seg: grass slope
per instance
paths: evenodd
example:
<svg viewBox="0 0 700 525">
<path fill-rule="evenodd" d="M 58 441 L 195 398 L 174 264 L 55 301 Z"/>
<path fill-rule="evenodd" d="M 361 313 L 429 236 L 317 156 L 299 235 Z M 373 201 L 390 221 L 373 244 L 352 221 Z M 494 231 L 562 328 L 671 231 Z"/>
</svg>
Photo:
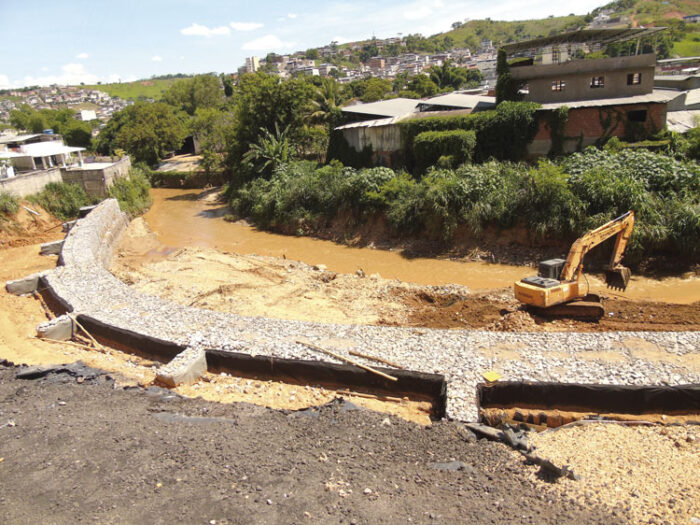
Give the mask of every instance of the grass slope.
<svg viewBox="0 0 700 525">
<path fill-rule="evenodd" d="M 152 98 L 157 100 L 161 98 L 163 92 L 174 82 L 179 79 L 171 78 L 173 79 L 151 79 L 120 83 L 93 85 L 85 86 L 85 88 L 99 90 L 107 93 L 111 96 L 117 96 L 123 99 L 137 100 L 143 98 Z"/>
</svg>

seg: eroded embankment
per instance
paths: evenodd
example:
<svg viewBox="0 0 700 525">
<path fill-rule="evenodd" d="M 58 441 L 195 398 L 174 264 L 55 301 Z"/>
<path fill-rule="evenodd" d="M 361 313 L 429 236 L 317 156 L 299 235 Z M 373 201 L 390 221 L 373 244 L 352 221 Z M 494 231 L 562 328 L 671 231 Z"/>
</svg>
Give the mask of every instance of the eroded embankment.
<svg viewBox="0 0 700 525">
<path fill-rule="evenodd" d="M 335 362 L 296 342 L 299 337 L 346 354 L 351 349 L 392 360 L 411 370 L 444 375 L 448 381 L 447 415 L 461 419 L 476 419 L 475 388 L 485 370 L 496 369 L 509 380 L 542 380 L 585 383 L 662 384 L 700 382 L 700 370 L 697 364 L 700 336 L 697 332 L 565 333 L 503 333 L 457 330 L 453 331 L 371 326 L 327 324 L 242 316 L 188 307 L 135 291 L 106 270 L 116 240 L 126 226 L 126 220 L 115 201 L 109 199 L 77 224 L 64 243 L 61 259 L 64 264 L 45 277 L 45 282 L 70 310 L 120 330 L 163 340 L 182 347 L 214 348 L 276 358 Z"/>
</svg>

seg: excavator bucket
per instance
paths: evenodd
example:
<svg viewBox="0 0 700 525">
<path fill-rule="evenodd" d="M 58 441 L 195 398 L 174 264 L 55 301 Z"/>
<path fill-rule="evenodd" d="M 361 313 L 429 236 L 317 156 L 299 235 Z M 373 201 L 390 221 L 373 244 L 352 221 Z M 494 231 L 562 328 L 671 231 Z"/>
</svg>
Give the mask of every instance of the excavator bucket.
<svg viewBox="0 0 700 525">
<path fill-rule="evenodd" d="M 605 276 L 606 283 L 609 288 L 621 290 L 625 290 L 630 280 L 631 272 L 629 268 L 620 265 L 619 267 L 606 271 Z"/>
</svg>

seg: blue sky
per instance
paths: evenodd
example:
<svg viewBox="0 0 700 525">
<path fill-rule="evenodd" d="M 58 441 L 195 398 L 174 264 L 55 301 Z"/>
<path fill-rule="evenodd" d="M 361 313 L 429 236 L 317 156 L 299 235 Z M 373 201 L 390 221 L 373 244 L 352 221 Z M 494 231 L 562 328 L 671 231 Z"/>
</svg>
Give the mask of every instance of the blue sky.
<svg viewBox="0 0 700 525">
<path fill-rule="evenodd" d="M 377 1 L 361 0 L 324 2 L 307 0 L 292 1 L 260 0 L 256 2 L 209 0 L 203 2 L 191 0 L 52 1 L 38 0 L 22 2 L 0 0 L 0 32 L 3 36 L 0 57 L 0 89 L 28 85 L 69 84 L 132 80 L 168 73 L 234 72 L 248 55 L 264 56 L 269 52 L 286 52 L 320 46 L 335 40 L 342 42 L 370 38 L 373 34 L 381 38 L 419 32 L 426 36 L 449 29 L 452 22 L 490 17 L 495 20 L 511 20 L 585 13 L 606 2 L 599 0 L 580 0 L 570 3 L 547 0 L 461 0 Z"/>
</svg>

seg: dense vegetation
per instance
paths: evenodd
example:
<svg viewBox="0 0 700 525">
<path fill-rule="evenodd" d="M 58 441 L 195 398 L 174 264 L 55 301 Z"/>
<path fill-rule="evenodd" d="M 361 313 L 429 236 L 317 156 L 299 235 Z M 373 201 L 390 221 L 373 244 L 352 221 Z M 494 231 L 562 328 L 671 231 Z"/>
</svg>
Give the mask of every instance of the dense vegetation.
<svg viewBox="0 0 700 525">
<path fill-rule="evenodd" d="M 259 178 L 244 185 L 232 200 L 237 215 L 251 217 L 262 228 L 283 228 L 295 224 L 302 228 L 321 227 L 341 213 L 350 213 L 358 223 L 383 215 L 398 235 L 418 235 L 449 241 L 458 226 L 463 225 L 477 237 L 490 225 L 501 229 L 524 225 L 532 240 L 560 240 L 567 241 L 631 209 L 636 212 L 638 220 L 627 256 L 631 264 L 654 253 L 666 252 L 696 257 L 700 252 L 700 168 L 697 163 L 641 150 L 626 150 L 616 153 L 591 148 L 556 162 L 544 159 L 536 167 L 520 163 L 490 161 L 480 165 L 465 164 L 455 169 L 433 169 L 420 179 L 385 168 L 354 170 L 335 162 L 320 168 L 309 162 L 293 162 L 279 166 L 269 179 Z"/>
<path fill-rule="evenodd" d="M 53 182 L 46 185 L 42 191 L 36 194 L 27 197 L 28 200 L 39 205 L 56 217 L 62 220 L 68 220 L 76 218 L 81 207 L 95 203 L 96 199 L 89 196 L 83 188 L 79 184 Z"/>
<path fill-rule="evenodd" d="M 47 109 L 36 110 L 28 105 L 24 104 L 10 112 L 10 122 L 13 127 L 33 133 L 40 133 L 47 129 L 51 129 L 56 133 L 62 135 L 66 144 L 70 146 L 81 147 L 90 147 L 92 138 L 92 124 L 98 125 L 96 121 L 90 123 L 76 120 L 74 110 L 70 109 L 51 110 Z"/>
<path fill-rule="evenodd" d="M 128 178 L 121 178 L 115 181 L 113 185 L 109 189 L 109 197 L 117 199 L 122 210 L 132 217 L 139 215 L 148 209 L 151 205 L 152 201 L 149 191 L 151 186 L 145 173 L 138 168 L 132 168 Z"/>
<path fill-rule="evenodd" d="M 4 191 L 0 191 L 0 220 L 2 220 L 4 215 L 12 215 L 16 213 L 19 208 L 19 204 L 18 200 L 15 196 L 10 193 Z"/>
</svg>

